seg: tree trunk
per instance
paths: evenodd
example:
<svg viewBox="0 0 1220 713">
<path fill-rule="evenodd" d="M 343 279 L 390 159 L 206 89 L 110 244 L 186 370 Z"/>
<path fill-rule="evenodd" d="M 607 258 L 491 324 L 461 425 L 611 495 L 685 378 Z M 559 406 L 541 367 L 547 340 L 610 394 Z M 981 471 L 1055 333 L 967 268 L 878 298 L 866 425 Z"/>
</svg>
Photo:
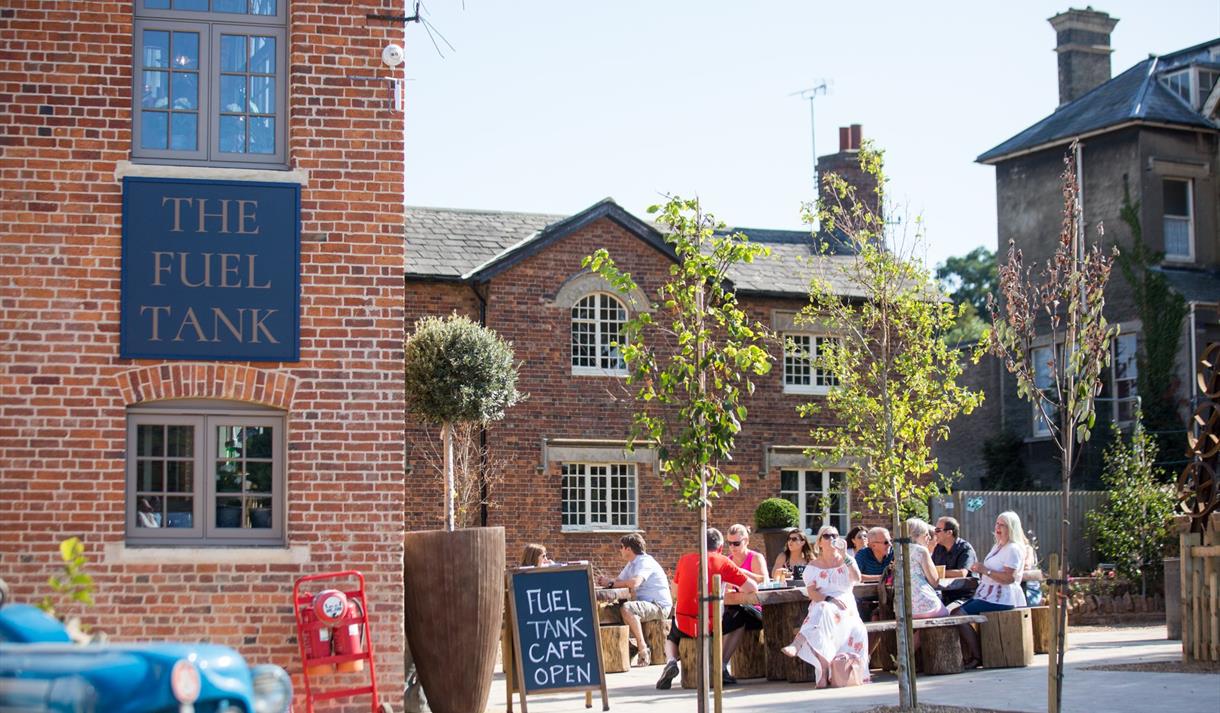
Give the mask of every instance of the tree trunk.
<svg viewBox="0 0 1220 713">
<path fill-rule="evenodd" d="M 699 596 L 697 626 L 696 676 L 698 700 L 697 705 L 698 713 L 706 713 L 708 696 L 707 663 L 709 659 L 707 647 L 708 643 L 707 631 L 708 573 L 708 554 L 707 535 L 708 519 L 706 470 L 700 466 L 700 542 L 699 579 L 698 588 Z"/>
<path fill-rule="evenodd" d="M 909 554 L 908 543 L 901 541 L 895 552 L 894 566 L 896 637 L 896 673 L 898 681 L 900 698 L 899 705 L 903 710 L 913 710 L 916 705 L 916 692 L 912 664 L 911 638 L 912 634 L 910 613 L 911 603 L 908 560 Z M 902 535 L 902 524 L 898 501 L 895 497 L 894 504 L 893 527 L 894 535 L 901 539 L 906 539 Z M 884 587 L 885 583 L 881 581 L 877 586 Z"/>
</svg>

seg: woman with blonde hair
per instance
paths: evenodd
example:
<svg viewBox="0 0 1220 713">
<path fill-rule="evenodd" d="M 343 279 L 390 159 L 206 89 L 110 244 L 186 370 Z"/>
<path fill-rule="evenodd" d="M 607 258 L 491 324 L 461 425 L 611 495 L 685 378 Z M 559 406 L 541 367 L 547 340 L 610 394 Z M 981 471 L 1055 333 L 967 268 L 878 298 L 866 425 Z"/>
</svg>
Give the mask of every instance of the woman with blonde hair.
<svg viewBox="0 0 1220 713">
<path fill-rule="evenodd" d="M 908 563 L 911 573 L 912 617 L 917 619 L 934 618 L 947 615 L 948 611 L 935 590 L 939 587 L 939 577 L 928 547 L 931 541 L 932 527 L 920 518 L 911 518 L 906 521 L 908 536 L 911 540 Z"/>
<path fill-rule="evenodd" d="M 1028 549 L 1028 545 L 1018 515 L 1010 510 L 997 515 L 994 528 L 995 543 L 983 561 L 972 564 L 970 570 L 981 575 L 980 582 L 973 597 L 960 608 L 965 614 L 981 614 L 986 612 L 1007 610 L 1027 606 L 1026 598 L 1021 585 Z M 981 658 L 978 635 L 969 625 L 958 625 L 967 658 L 966 664 L 967 668 L 977 667 Z"/>
<path fill-rule="evenodd" d="M 762 611 L 758 605 L 726 605 L 722 617 L 723 647 L 722 659 L 724 667 L 722 674 L 724 683 L 731 685 L 736 683 L 736 679 L 728 671 L 728 666 L 746 631 L 762 629 Z M 734 524 L 728 528 L 725 540 L 726 548 L 724 552 L 747 576 L 757 584 L 765 583 L 768 579 L 765 564 L 765 556 L 759 552 L 749 549 L 750 529 L 742 524 Z M 736 591 L 738 587 L 727 584 L 729 591 Z"/>
<path fill-rule="evenodd" d="M 834 526 L 826 525 L 820 529 L 814 546 L 815 557 L 804 570 L 804 581 L 810 602 L 807 616 L 792 643 L 780 650 L 788 657 L 800 657 L 815 668 L 815 686 L 821 688 L 829 684 L 838 686 L 868 681 L 867 631 L 857 609 L 852 587 L 862 579 L 856 561 L 846 555 L 846 543 Z M 855 669 L 854 681 L 846 680 Z"/>
</svg>

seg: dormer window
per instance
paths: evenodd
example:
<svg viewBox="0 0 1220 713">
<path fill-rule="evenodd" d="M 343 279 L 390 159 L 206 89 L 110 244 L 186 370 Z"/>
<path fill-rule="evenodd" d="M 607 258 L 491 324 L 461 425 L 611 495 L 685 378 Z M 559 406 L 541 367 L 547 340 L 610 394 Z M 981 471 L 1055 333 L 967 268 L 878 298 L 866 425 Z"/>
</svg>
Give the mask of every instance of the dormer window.
<svg viewBox="0 0 1220 713">
<path fill-rule="evenodd" d="M 1180 97 L 1194 109 L 1199 109 L 1205 101 L 1220 78 L 1220 69 L 1196 67 L 1189 67 L 1163 75 L 1161 79 L 1163 85 Z"/>
</svg>

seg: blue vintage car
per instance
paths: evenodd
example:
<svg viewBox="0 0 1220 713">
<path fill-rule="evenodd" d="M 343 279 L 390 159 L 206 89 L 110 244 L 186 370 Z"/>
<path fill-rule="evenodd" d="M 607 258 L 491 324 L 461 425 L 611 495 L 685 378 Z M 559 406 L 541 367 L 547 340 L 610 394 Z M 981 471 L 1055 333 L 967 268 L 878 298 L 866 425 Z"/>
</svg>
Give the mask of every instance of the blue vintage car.
<svg viewBox="0 0 1220 713">
<path fill-rule="evenodd" d="M 206 644 L 146 643 L 136 644 L 74 645 L 60 622 L 33 606 L 13 604 L 0 608 L 0 711 L 98 713 L 281 713 L 290 709 L 292 695 L 290 678 L 282 668 L 272 665 L 248 667 L 241 655 L 229 647 Z"/>
</svg>

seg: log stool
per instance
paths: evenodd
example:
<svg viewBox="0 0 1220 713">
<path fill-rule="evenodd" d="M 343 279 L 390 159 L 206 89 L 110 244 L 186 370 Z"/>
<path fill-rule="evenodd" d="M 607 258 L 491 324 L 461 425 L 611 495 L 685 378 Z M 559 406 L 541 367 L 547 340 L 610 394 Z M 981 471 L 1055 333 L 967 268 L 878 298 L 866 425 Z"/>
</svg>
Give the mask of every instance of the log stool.
<svg viewBox="0 0 1220 713">
<path fill-rule="evenodd" d="M 964 669 L 962 649 L 958 630 L 956 626 L 925 627 L 915 632 L 919 640 L 917 662 L 921 667 L 924 674 L 932 675 L 961 673 Z"/>
<path fill-rule="evenodd" d="M 731 659 L 731 673 L 738 679 L 764 678 L 766 675 L 767 651 L 764 640 L 763 632 L 759 630 L 746 630 L 743 634 L 741 642 Z"/>
<path fill-rule="evenodd" d="M 625 625 L 600 626 L 601 652 L 604 671 L 608 673 L 627 672 L 630 667 L 629 628 Z"/>
<path fill-rule="evenodd" d="M 686 689 L 697 689 L 696 673 L 697 669 L 697 654 L 696 639 L 683 637 L 679 642 L 679 658 L 681 678 L 681 688 Z"/>
<path fill-rule="evenodd" d="M 789 658 L 780 653 L 779 655 L 785 659 L 786 667 L 786 681 L 793 683 L 807 683 L 816 681 L 816 669 L 798 656 Z M 792 631 L 792 635 L 789 640 L 794 639 L 801 629 L 797 628 Z"/>
<path fill-rule="evenodd" d="M 869 661 L 870 668 L 893 672 L 896 668 L 896 655 L 897 650 L 896 639 L 896 632 L 894 627 L 882 630 L 868 632 L 868 639 Z"/>
<path fill-rule="evenodd" d="M 1049 606 L 1030 607 L 1032 625 L 1034 649 L 1035 654 L 1048 654 L 1054 646 L 1051 640 L 1051 615 Z"/>
<path fill-rule="evenodd" d="M 642 628 L 645 644 L 650 649 L 650 665 L 657 665 L 666 663 L 666 657 L 664 649 L 664 645 L 669 626 L 669 620 L 654 620 L 642 622 Z"/>
<path fill-rule="evenodd" d="M 987 668 L 1008 667 L 1027 667 L 1032 664 L 1034 652 L 1034 643 L 1030 610 L 1025 608 L 1002 611 L 986 612 L 987 621 L 979 625 L 979 633 L 981 641 L 982 665 Z"/>
</svg>

